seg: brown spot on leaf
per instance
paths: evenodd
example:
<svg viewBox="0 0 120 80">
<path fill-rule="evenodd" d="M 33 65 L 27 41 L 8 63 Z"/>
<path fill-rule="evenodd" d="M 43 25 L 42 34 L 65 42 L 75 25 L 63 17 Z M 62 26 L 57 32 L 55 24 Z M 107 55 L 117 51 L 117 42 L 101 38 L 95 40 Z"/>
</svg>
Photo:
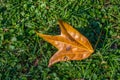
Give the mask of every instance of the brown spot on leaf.
<svg viewBox="0 0 120 80">
<path fill-rule="evenodd" d="M 66 56 L 64 56 L 64 60 L 67 61 L 68 59 L 68 57 Z"/>
<path fill-rule="evenodd" d="M 71 50 L 71 46 L 67 46 L 69 47 L 66 47 L 66 51 L 67 51 Z"/>
</svg>

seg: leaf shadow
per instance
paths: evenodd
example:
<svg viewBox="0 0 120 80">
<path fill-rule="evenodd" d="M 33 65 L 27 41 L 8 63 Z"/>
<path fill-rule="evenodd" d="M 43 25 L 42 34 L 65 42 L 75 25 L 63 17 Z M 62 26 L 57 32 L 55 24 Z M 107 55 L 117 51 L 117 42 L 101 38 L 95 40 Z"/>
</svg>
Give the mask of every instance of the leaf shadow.
<svg viewBox="0 0 120 80">
<path fill-rule="evenodd" d="M 86 37 L 88 38 L 88 39 L 91 43 L 94 49 L 98 48 L 102 48 L 104 46 L 104 42 L 106 38 L 106 34 L 105 36 L 106 32 L 104 28 L 102 27 L 104 26 L 101 26 L 100 22 L 93 18 L 91 19 L 92 18 L 88 19 L 88 23 L 90 23 L 86 26 L 88 27 L 80 28 L 75 28 Z"/>
</svg>

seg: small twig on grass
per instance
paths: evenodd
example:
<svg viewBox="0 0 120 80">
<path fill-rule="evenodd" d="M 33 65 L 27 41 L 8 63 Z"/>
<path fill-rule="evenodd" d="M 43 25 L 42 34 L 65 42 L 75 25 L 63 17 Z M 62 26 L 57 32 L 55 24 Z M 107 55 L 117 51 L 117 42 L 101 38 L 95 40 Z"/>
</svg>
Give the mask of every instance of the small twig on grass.
<svg viewBox="0 0 120 80">
<path fill-rule="evenodd" d="M 96 43 L 94 47 L 94 51 L 95 50 L 100 40 L 100 38 L 102 34 L 102 30 L 101 29 L 100 35 L 99 35 Z"/>
</svg>

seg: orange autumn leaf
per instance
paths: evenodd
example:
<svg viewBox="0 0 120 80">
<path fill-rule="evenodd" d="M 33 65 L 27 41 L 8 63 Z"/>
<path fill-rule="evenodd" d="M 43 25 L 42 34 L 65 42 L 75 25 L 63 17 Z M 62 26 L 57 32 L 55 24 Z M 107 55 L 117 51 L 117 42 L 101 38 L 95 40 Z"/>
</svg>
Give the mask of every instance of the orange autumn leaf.
<svg viewBox="0 0 120 80">
<path fill-rule="evenodd" d="M 37 33 L 37 34 L 45 40 L 50 43 L 58 49 L 58 51 L 50 58 L 48 67 L 49 67 L 55 63 L 62 61 L 71 60 L 81 60 L 89 57 L 94 51 L 90 43 L 87 38 L 80 33 L 76 30 L 70 25 L 65 22 L 64 22 L 60 20 L 59 23 L 60 28 L 61 30 L 61 34 L 56 36 L 48 35 L 43 34 L 35 32 Z"/>
</svg>

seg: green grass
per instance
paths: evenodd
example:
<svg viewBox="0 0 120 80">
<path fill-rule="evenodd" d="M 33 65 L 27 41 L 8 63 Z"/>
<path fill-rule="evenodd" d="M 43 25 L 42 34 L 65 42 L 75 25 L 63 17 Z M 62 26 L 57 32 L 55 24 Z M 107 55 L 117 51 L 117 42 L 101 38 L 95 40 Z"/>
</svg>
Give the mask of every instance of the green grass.
<svg viewBox="0 0 120 80">
<path fill-rule="evenodd" d="M 0 80 L 82 80 L 80 79 L 87 80 L 89 79 L 94 80 L 116 80 L 120 79 L 120 5 L 119 0 L 0 0 Z M 97 45 L 94 53 L 88 58 L 84 60 L 80 61 L 74 61 L 60 62 L 53 65 L 52 67 L 48 68 L 48 64 L 50 57 L 58 50 L 50 44 L 46 42 L 41 38 L 40 38 L 35 34 L 34 30 L 36 30 L 42 33 L 50 34 L 52 35 L 56 35 L 60 33 L 60 31 L 57 23 L 58 19 L 61 19 L 70 24 L 88 38 L 93 46 L 94 47 L 95 46 L 97 41 L 98 41 L 98 45 Z M 38 59 L 38 65 L 35 65 L 35 63 Z M 100 33 L 102 35 L 99 37 Z"/>
</svg>

